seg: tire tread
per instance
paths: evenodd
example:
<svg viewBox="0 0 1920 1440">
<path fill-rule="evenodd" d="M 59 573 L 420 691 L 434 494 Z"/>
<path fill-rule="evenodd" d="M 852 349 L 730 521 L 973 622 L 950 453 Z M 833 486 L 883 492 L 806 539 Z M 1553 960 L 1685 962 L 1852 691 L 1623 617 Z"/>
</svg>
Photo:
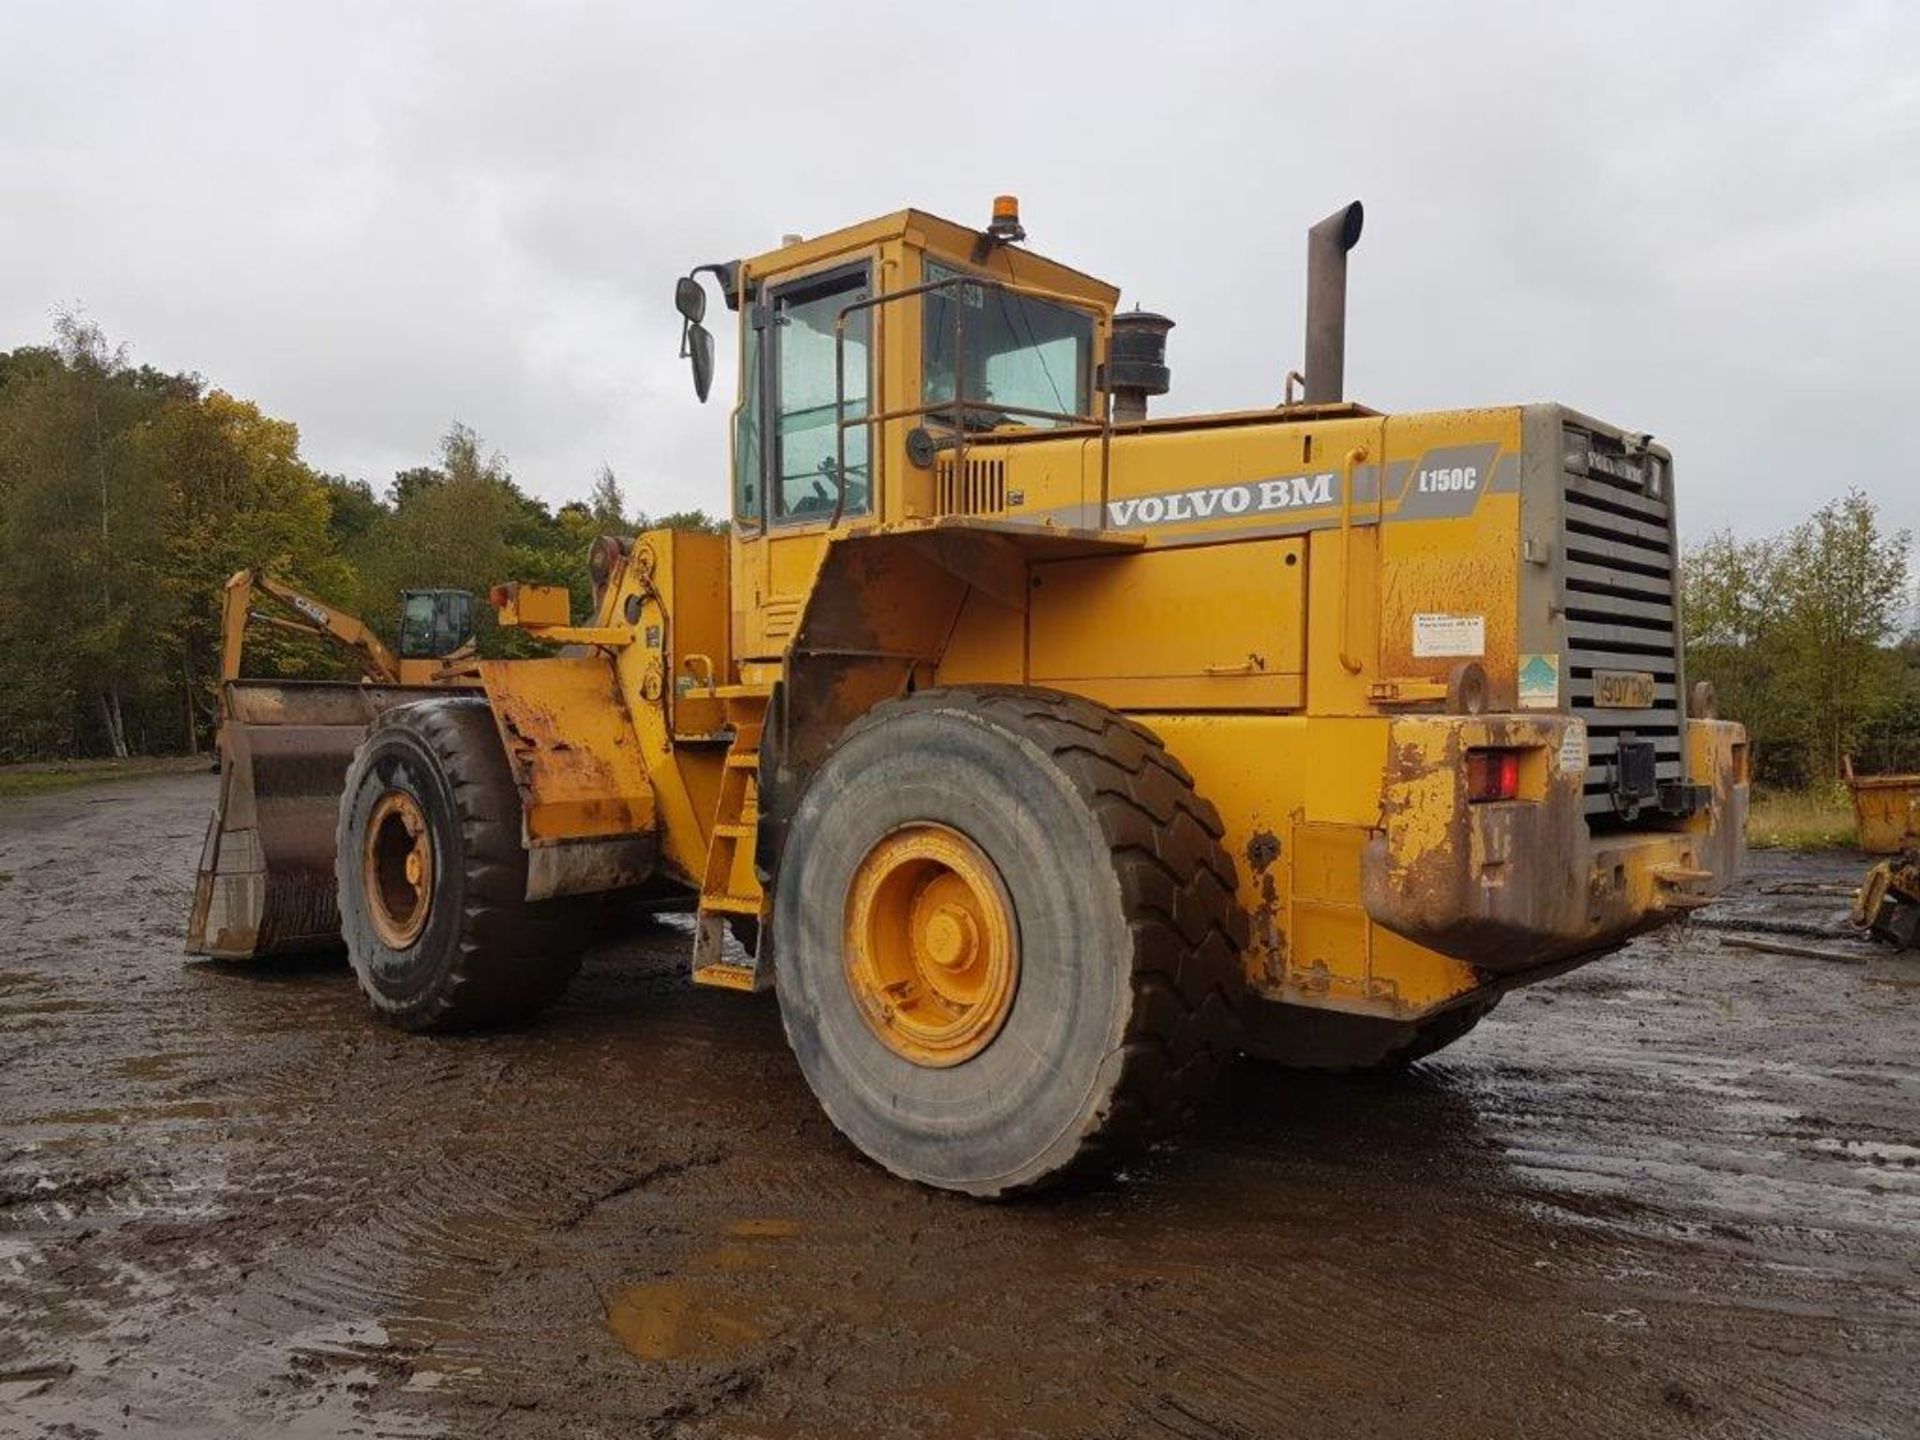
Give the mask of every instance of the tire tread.
<svg viewBox="0 0 1920 1440">
<path fill-rule="evenodd" d="M 406 727 L 435 755 L 452 792 L 461 845 L 464 877 L 461 925 L 447 980 L 419 1004 L 402 1011 L 381 1007 L 398 1023 L 411 1030 L 450 1030 L 488 1027 L 528 1019 L 560 998 L 581 963 L 576 908 L 563 901 L 525 901 L 526 859 L 519 832 L 520 801 L 485 698 L 453 696 L 412 703 L 386 712 L 376 726 Z M 350 853 L 344 805 L 337 849 L 342 858 Z M 350 883 L 347 860 L 338 860 L 341 887 Z"/>
<path fill-rule="evenodd" d="M 848 736 L 914 709 L 955 708 L 981 716 L 1036 743 L 1080 791 L 1102 831 L 1134 941 L 1130 958 L 1132 1005 L 1107 1098 L 1092 1112 L 1073 1155 L 1060 1169 L 1007 1193 L 1110 1170 L 1127 1155 L 1174 1132 L 1204 1098 L 1237 1050 L 1237 1013 L 1248 924 L 1236 900 L 1236 870 L 1222 843 L 1224 827 L 1216 807 L 1197 792 L 1191 775 L 1147 726 L 1083 697 L 1033 687 L 935 687 L 880 704 L 848 730 Z"/>
</svg>

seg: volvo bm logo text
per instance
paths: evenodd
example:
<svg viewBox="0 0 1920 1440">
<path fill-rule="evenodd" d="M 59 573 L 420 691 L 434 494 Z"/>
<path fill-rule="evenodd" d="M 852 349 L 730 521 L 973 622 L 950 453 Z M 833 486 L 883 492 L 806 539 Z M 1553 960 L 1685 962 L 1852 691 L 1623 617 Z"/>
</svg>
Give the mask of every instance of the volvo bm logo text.
<svg viewBox="0 0 1920 1440">
<path fill-rule="evenodd" d="M 1281 477 L 1232 485 L 1109 501 L 1109 526 L 1119 529 L 1137 525 L 1168 524 L 1333 504 L 1333 471 L 1307 476 Z"/>
</svg>

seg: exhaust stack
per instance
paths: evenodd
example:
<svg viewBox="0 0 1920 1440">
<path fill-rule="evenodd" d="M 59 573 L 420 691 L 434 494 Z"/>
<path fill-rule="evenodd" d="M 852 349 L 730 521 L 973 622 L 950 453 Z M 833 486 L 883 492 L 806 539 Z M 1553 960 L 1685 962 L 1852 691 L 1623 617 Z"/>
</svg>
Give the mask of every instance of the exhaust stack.
<svg viewBox="0 0 1920 1440">
<path fill-rule="evenodd" d="M 1338 403 L 1343 400 L 1347 255 L 1360 238 L 1364 215 L 1362 203 L 1355 201 L 1315 224 L 1308 232 L 1308 288 L 1306 313 L 1304 401 L 1310 404 Z"/>
</svg>

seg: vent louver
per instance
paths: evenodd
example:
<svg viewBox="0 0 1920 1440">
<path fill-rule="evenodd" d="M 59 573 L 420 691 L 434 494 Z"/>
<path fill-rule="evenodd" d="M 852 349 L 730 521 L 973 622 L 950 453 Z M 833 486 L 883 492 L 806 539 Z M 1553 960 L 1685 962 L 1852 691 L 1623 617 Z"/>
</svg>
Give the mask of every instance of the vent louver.
<svg viewBox="0 0 1920 1440">
<path fill-rule="evenodd" d="M 1653 743 L 1656 782 L 1685 778 L 1670 476 L 1663 456 L 1629 449 L 1619 438 L 1569 424 L 1563 430 L 1563 611 L 1566 623 L 1568 695 L 1571 712 L 1586 723 L 1589 755 L 1584 808 L 1590 816 L 1613 813 L 1612 766 L 1622 737 Z M 1596 671 L 1642 672 L 1654 677 L 1654 704 L 1650 709 L 1610 709 L 1596 704 Z"/>
<path fill-rule="evenodd" d="M 934 508 L 937 515 L 997 515 L 1004 512 L 1006 503 L 1005 464 L 1003 459 L 969 457 L 957 465 L 952 455 L 942 455 L 936 462 L 934 470 Z"/>
</svg>

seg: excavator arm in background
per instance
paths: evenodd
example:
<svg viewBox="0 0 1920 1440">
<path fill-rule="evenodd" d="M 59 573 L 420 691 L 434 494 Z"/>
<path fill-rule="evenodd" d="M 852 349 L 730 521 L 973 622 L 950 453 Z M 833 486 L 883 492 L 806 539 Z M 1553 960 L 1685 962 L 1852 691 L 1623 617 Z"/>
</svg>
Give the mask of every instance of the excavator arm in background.
<svg viewBox="0 0 1920 1440">
<path fill-rule="evenodd" d="M 352 654 L 373 682 L 392 684 L 400 681 L 400 661 L 359 617 L 327 607 L 261 570 L 247 569 L 236 572 L 224 586 L 220 679 L 224 682 L 239 679 L 247 626 L 255 620 L 299 633 L 328 638 Z M 286 608 L 295 618 L 260 613 L 251 609 L 256 593 L 265 595 Z"/>
</svg>

